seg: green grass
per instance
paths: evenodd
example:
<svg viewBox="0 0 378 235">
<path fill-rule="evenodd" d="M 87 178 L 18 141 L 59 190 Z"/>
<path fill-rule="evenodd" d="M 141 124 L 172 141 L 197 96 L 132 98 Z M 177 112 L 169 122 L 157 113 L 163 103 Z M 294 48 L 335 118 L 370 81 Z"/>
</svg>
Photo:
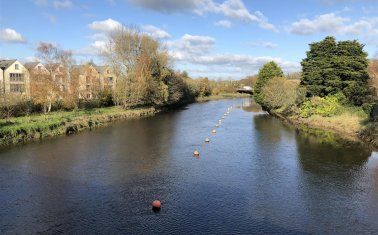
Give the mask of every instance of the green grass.
<svg viewBox="0 0 378 235">
<path fill-rule="evenodd" d="M 53 136 L 65 134 L 68 128 L 73 126 L 78 131 L 89 128 L 100 126 L 117 119 L 128 119 L 146 116 L 150 116 L 156 113 L 155 108 L 144 108 L 127 110 L 117 107 L 109 107 L 107 108 L 100 108 L 88 110 L 60 111 L 51 113 L 46 115 L 42 114 L 36 114 L 27 116 L 11 118 L 8 122 L 2 118 L 0 121 L 0 146 L 5 145 L 28 141 L 28 140 L 44 138 L 49 136 Z"/>
</svg>

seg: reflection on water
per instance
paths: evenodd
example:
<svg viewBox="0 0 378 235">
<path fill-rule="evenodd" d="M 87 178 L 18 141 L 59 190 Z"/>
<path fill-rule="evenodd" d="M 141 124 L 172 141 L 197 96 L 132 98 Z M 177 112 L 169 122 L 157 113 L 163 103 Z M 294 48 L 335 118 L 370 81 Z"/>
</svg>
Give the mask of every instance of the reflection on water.
<svg viewBox="0 0 378 235">
<path fill-rule="evenodd" d="M 291 127 L 263 112 L 253 100 L 245 99 L 216 101 L 191 105 L 187 108 L 145 119 L 117 123 L 112 126 L 67 137 L 62 137 L 0 151 L 0 233 L 119 233 L 131 234 L 149 233 L 200 234 L 271 233 L 336 233 L 341 234 L 378 233 L 378 155 L 361 146 L 355 145 L 340 146 L 307 134 L 298 133 Z M 218 120 L 231 104 L 236 107 L 217 130 L 215 135 L 209 134 Z M 164 205 L 159 214 L 152 213 L 150 202 L 159 198 Z M 200 158 L 193 158 L 193 149 L 200 149 Z M 205 136 L 212 138 L 209 144 L 204 143 Z"/>
</svg>

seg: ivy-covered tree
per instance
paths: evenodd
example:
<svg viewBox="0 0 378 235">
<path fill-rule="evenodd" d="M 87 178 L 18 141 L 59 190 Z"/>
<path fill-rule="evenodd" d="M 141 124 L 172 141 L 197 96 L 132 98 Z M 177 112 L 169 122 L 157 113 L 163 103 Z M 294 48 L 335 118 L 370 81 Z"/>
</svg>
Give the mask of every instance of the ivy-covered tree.
<svg viewBox="0 0 378 235">
<path fill-rule="evenodd" d="M 318 96 L 322 97 L 340 92 L 341 92 L 348 98 L 351 103 L 358 105 L 362 104 L 364 98 L 368 90 L 367 82 L 369 78 L 367 68 L 368 66 L 367 53 L 362 50 L 364 46 L 357 41 L 344 41 L 336 42 L 335 37 L 326 37 L 324 40 L 310 44 L 310 49 L 307 53 L 307 57 L 301 61 L 302 69 L 302 76 L 301 85 L 306 87 L 307 91 L 307 96 Z"/>
<path fill-rule="evenodd" d="M 273 61 L 272 61 L 263 65 L 263 66 L 259 71 L 257 80 L 256 84 L 254 88 L 254 96 L 257 103 L 262 104 L 262 102 L 263 102 L 261 93 L 262 89 L 267 83 L 269 80 L 274 78 L 275 77 L 281 77 L 283 76 L 283 72 L 281 68 Z"/>
</svg>

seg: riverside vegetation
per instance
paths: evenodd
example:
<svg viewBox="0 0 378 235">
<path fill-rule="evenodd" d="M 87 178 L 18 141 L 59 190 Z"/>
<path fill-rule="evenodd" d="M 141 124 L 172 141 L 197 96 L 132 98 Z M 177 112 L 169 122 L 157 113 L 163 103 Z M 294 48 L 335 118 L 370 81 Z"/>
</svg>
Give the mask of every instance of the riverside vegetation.
<svg viewBox="0 0 378 235">
<path fill-rule="evenodd" d="M 236 81 L 212 81 L 207 78 L 191 79 L 187 72 L 173 71 L 167 52 L 157 41 L 133 27 L 123 26 L 109 35 L 107 52 L 102 55 L 104 60 L 112 69 L 117 78 L 115 89 L 101 88 L 94 78 L 96 74 L 92 74 L 89 70 L 93 62 L 88 62 L 82 66 L 82 71 L 78 70 L 71 53 L 52 44 L 41 42 L 38 47 L 36 55 L 46 64 L 47 69 L 50 73 L 40 74 L 31 74 L 31 97 L 25 98 L 17 95 L 0 93 L 0 146 L 41 139 L 46 137 L 77 132 L 89 128 L 94 128 L 115 120 L 149 116 L 166 109 L 187 104 L 196 101 L 206 101 L 211 99 L 235 96 L 234 91 L 241 85 Z M 92 80 L 91 95 L 90 99 L 80 93 L 78 81 L 80 74 L 84 69 L 86 73 L 86 79 Z M 52 72 L 57 64 L 62 66 L 61 75 L 63 79 L 70 79 L 69 86 L 64 90 L 55 82 Z"/>
<path fill-rule="evenodd" d="M 326 37 L 324 40 L 310 44 L 310 49 L 307 53 L 307 57 L 301 61 L 302 72 L 298 79 L 289 79 L 293 77 L 284 77 L 281 68 L 273 62 L 267 63 L 259 70 L 254 91 L 256 100 L 265 110 L 301 127 L 310 127 L 333 132 L 353 140 L 363 140 L 377 147 L 378 143 L 378 124 L 372 114 L 374 105 L 377 105 L 378 77 L 378 61 L 374 60 L 368 61 L 367 54 L 363 50 L 363 45 L 356 41 L 342 41 L 338 42 L 332 37 Z"/>
</svg>

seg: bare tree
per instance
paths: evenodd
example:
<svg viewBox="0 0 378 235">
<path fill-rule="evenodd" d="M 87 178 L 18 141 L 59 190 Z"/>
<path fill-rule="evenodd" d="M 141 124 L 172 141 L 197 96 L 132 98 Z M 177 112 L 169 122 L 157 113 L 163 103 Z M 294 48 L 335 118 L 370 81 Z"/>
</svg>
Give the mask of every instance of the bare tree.
<svg viewBox="0 0 378 235">
<path fill-rule="evenodd" d="M 31 75 L 31 95 L 34 102 L 41 105 L 45 114 L 50 112 L 53 103 L 65 97 L 68 97 L 70 80 L 69 77 L 69 72 L 72 65 L 72 53 L 68 51 L 65 51 L 59 48 L 55 45 L 51 43 L 44 42 L 40 42 L 37 48 L 37 57 L 41 59 L 44 63 L 48 73 L 37 73 L 33 72 Z"/>
<path fill-rule="evenodd" d="M 118 78 L 116 88 L 114 93 L 115 103 L 125 107 L 146 105 L 151 103 L 158 104 L 164 101 L 163 81 L 161 80 L 162 76 L 162 68 L 167 67 L 168 59 L 166 52 L 162 50 L 160 44 L 155 40 L 147 35 L 142 33 L 135 27 L 125 27 L 123 26 L 109 35 L 109 42 L 108 51 L 104 54 L 106 59 L 113 69 Z"/>
</svg>

